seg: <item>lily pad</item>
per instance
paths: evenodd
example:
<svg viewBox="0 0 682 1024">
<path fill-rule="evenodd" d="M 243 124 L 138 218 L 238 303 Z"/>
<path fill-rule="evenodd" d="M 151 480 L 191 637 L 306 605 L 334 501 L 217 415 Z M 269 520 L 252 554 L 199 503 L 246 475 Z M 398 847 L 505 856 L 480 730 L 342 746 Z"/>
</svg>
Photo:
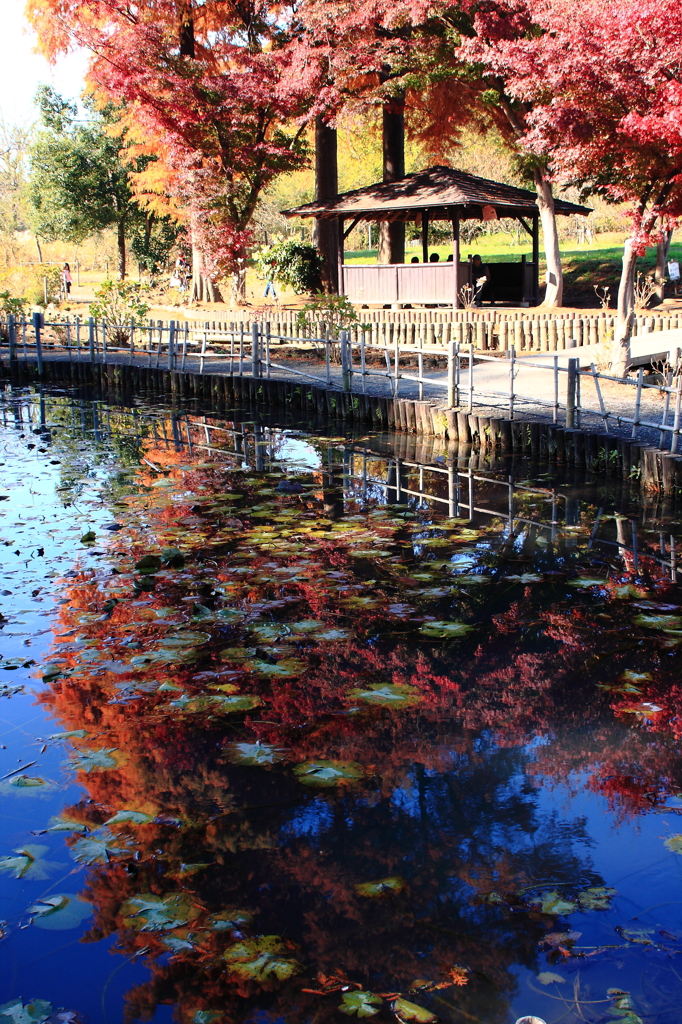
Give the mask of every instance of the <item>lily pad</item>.
<svg viewBox="0 0 682 1024">
<path fill-rule="evenodd" d="M 70 819 L 61 815 L 57 815 L 49 819 L 46 831 L 57 831 L 84 832 L 88 830 L 88 826 L 73 819 Z"/>
<path fill-rule="evenodd" d="M 135 570 L 144 573 L 153 573 L 159 570 L 162 565 L 162 561 L 160 557 L 148 554 L 142 557 L 139 561 L 135 563 Z"/>
<path fill-rule="evenodd" d="M 11 1001 L 0 1006 L 0 1024 L 37 1024 L 44 1024 L 48 1019 L 52 1011 L 52 1004 L 42 999 L 36 999 L 24 1005 L 20 998 Z"/>
<path fill-rule="evenodd" d="M 49 735 L 48 738 L 51 741 L 61 741 L 69 739 L 76 739 L 74 738 L 84 739 L 89 736 L 89 732 L 84 729 L 78 729 Z"/>
<path fill-rule="evenodd" d="M 365 770 L 358 763 L 336 760 L 315 760 L 301 763 L 294 768 L 294 773 L 303 784 L 319 787 L 329 787 L 352 783 L 361 779 L 365 776 Z"/>
<path fill-rule="evenodd" d="M 337 1008 L 346 1015 L 352 1015 L 361 1018 L 371 1017 L 377 1014 L 379 1008 L 382 1004 L 382 998 L 374 993 L 363 991 L 356 991 L 352 992 L 347 992 L 342 994 L 342 1004 Z"/>
<path fill-rule="evenodd" d="M 431 637 L 442 639 L 452 639 L 457 638 L 466 634 L 472 630 L 473 626 L 464 623 L 452 621 L 435 621 L 426 623 L 420 628 L 420 632 L 424 635 Z"/>
<path fill-rule="evenodd" d="M 17 879 L 42 880 L 47 879 L 63 865 L 46 859 L 45 855 L 49 850 L 48 846 L 33 844 L 28 844 L 14 850 L 12 855 L 0 857 L 0 872 L 8 874 Z"/>
<path fill-rule="evenodd" d="M 306 634 L 313 633 L 324 628 L 324 623 L 318 620 L 309 619 L 288 624 L 293 632 Z"/>
<path fill-rule="evenodd" d="M 67 893 L 60 893 L 39 899 L 27 909 L 32 918 L 32 923 L 37 927 L 47 930 L 66 930 L 78 927 L 83 920 L 91 916 L 93 912 L 92 906 L 81 899 L 77 894 Z"/>
<path fill-rule="evenodd" d="M 568 581 L 567 580 L 569 586 L 588 589 L 595 587 L 605 587 L 608 581 L 603 578 L 587 577 L 577 577 Z"/>
<path fill-rule="evenodd" d="M 251 914 L 246 911 L 229 909 L 209 916 L 206 921 L 206 927 L 214 931 L 230 931 L 243 928 L 250 925 L 253 919 Z"/>
<path fill-rule="evenodd" d="M 374 882 L 360 883 L 354 886 L 355 891 L 360 895 L 372 898 L 379 898 L 401 892 L 406 888 L 406 883 L 404 879 L 399 876 L 391 876 Z"/>
<path fill-rule="evenodd" d="M 162 896 L 146 893 L 135 896 L 123 903 L 120 912 L 127 926 L 140 931 L 161 931 L 174 929 L 186 925 L 197 918 L 201 911 L 194 904 L 189 894 L 180 892 L 172 892 Z"/>
<path fill-rule="evenodd" d="M 248 765 L 271 765 L 283 759 L 284 751 L 269 744 L 263 744 L 258 741 L 254 743 L 238 742 L 230 744 L 228 748 L 230 759 L 233 763 Z"/>
<path fill-rule="evenodd" d="M 245 940 L 228 947 L 224 954 L 229 973 L 242 979 L 258 981 L 285 980 L 300 972 L 304 968 L 291 954 L 289 946 L 281 937 L 272 935 Z"/>
<path fill-rule="evenodd" d="M 539 910 L 543 913 L 550 915 L 565 915 L 573 913 L 579 906 L 576 902 L 565 899 L 561 894 L 556 891 L 552 891 L 544 894 Z"/>
<path fill-rule="evenodd" d="M 108 863 L 112 856 L 125 854 L 129 852 L 125 847 L 117 846 L 117 837 L 106 829 L 99 832 L 95 832 L 76 841 L 70 849 L 70 854 L 77 862 L 87 864 L 99 863 L 104 864 Z"/>
<path fill-rule="evenodd" d="M 145 824 L 154 820 L 152 816 L 142 812 L 131 810 L 122 810 L 117 812 L 105 822 L 105 825 L 109 825 L 126 823 L 141 824 Z"/>
<path fill-rule="evenodd" d="M 199 695 L 192 697 L 185 695 L 177 700 L 169 702 L 168 708 L 175 711 L 181 711 L 187 713 L 193 713 L 208 712 L 212 714 L 225 714 L 248 711 L 260 706 L 264 702 L 256 695 L 234 695 L 210 694 L 208 695 Z"/>
<path fill-rule="evenodd" d="M 287 678 L 301 675 L 307 666 L 303 661 L 293 658 L 280 660 L 279 662 L 271 663 L 258 659 L 251 659 L 244 662 L 244 667 L 261 675 L 272 677 L 278 677 Z"/>
<path fill-rule="evenodd" d="M 682 854 L 682 834 L 676 834 L 669 837 L 664 844 L 668 850 L 675 853 Z"/>
<path fill-rule="evenodd" d="M 8 789 L 15 791 L 29 793 L 34 793 L 42 791 L 48 791 L 52 789 L 53 785 L 41 777 L 34 777 L 22 774 L 13 777 L 4 784 Z"/>
<path fill-rule="evenodd" d="M 596 887 L 591 887 L 579 893 L 578 898 L 581 909 L 588 910 L 606 910 L 610 909 L 610 900 L 617 894 L 617 890 L 609 887 L 600 886 Z"/>
<path fill-rule="evenodd" d="M 416 688 L 406 684 L 370 684 L 369 688 L 365 690 L 358 688 L 349 691 L 348 696 L 355 700 L 361 700 L 371 704 L 376 704 L 381 706 L 398 708 L 412 706 L 420 702 L 423 698 Z"/>
<path fill-rule="evenodd" d="M 66 766 L 70 769 L 76 771 L 81 770 L 88 773 L 106 770 L 119 767 L 118 759 L 112 756 L 117 752 L 117 748 L 102 748 L 99 750 L 84 750 L 79 752 L 77 756 L 71 759 Z"/>
<path fill-rule="evenodd" d="M 633 624 L 647 628 L 667 630 L 677 630 L 682 629 L 682 616 L 669 615 L 661 614 L 657 615 L 647 614 L 639 614 L 633 620 Z"/>
<path fill-rule="evenodd" d="M 416 1004 L 410 1002 L 400 997 L 393 1002 L 392 1007 L 393 1011 L 400 1021 L 405 1021 L 414 1022 L 414 1024 L 432 1024 L 438 1019 L 437 1016 L 426 1009 Z"/>
</svg>

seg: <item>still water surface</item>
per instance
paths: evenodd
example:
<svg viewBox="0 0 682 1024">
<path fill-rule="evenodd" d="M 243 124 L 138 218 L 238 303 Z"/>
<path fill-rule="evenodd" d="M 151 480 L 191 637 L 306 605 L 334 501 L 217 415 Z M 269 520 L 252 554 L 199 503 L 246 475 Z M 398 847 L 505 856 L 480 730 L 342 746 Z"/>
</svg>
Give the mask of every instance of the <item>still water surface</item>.
<svg viewBox="0 0 682 1024">
<path fill-rule="evenodd" d="M 363 481 L 352 480 L 351 441 L 281 429 L 235 437 L 186 417 L 181 428 L 164 408 L 115 409 L 58 394 L 4 393 L 1 451 L 0 732 L 0 1021 L 103 1022 L 341 1022 L 346 1016 L 428 1024 L 433 1020 L 506 1024 L 529 1012 L 551 1021 L 677 1024 L 682 1018 L 682 771 L 679 706 L 682 599 L 674 561 L 680 524 L 667 508 L 642 518 L 632 500 L 610 501 L 596 485 L 571 491 L 541 472 L 517 491 L 511 532 L 505 488 L 497 516 L 448 519 L 417 498 L 386 504 L 388 440 L 364 439 Z M 406 469 L 402 489 L 419 490 L 419 471 Z"/>
</svg>

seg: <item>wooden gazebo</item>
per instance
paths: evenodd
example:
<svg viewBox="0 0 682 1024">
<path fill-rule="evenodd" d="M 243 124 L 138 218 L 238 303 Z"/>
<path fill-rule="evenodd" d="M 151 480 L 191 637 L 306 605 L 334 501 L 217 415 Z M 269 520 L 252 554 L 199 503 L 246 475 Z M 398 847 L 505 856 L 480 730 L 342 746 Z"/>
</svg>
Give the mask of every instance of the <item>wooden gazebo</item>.
<svg viewBox="0 0 682 1024">
<path fill-rule="evenodd" d="M 532 256 L 530 262 L 523 256 L 520 263 L 486 263 L 490 271 L 495 299 L 507 302 L 537 303 L 539 299 L 539 210 L 534 192 L 482 178 L 443 166 L 435 166 L 392 183 L 379 183 L 341 194 L 335 198 L 310 203 L 283 212 L 286 217 L 307 217 L 338 221 L 339 292 L 358 304 L 435 304 L 460 305 L 460 288 L 472 282 L 470 260 L 463 261 L 460 252 L 460 223 L 466 219 L 491 220 L 510 218 L 519 221 L 532 238 Z M 393 222 L 413 222 L 422 228 L 422 263 L 344 265 L 344 239 L 360 221 Z M 450 221 L 453 229 L 453 253 L 451 262 L 428 262 L 428 227 L 434 221 Z M 558 215 L 589 214 L 588 208 L 555 198 L 555 210 Z"/>
</svg>

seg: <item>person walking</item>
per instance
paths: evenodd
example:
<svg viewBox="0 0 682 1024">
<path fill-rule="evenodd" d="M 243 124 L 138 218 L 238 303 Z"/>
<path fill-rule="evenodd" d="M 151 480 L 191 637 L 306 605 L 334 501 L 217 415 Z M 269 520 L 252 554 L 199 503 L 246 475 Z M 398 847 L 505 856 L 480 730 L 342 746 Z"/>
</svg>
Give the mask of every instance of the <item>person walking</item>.
<svg viewBox="0 0 682 1024">
<path fill-rule="evenodd" d="M 72 277 L 69 263 L 67 262 L 63 265 L 62 272 L 62 277 L 63 289 L 66 297 L 70 296 L 72 281 Z"/>
</svg>

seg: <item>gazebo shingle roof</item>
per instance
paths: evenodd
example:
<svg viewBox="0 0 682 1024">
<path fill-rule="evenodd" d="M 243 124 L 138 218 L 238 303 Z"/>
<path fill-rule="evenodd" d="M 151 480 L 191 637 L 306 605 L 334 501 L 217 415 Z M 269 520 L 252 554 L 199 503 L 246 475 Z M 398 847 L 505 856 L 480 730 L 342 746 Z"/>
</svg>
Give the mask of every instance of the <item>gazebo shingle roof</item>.
<svg viewBox="0 0 682 1024">
<path fill-rule="evenodd" d="M 396 182 L 375 184 L 341 194 L 337 198 L 309 203 L 290 210 L 282 211 L 286 217 L 314 217 L 324 219 L 343 219 L 407 221 L 414 219 L 417 214 L 428 210 L 430 219 L 450 219 L 456 208 L 461 219 L 481 218 L 483 206 L 494 207 L 499 217 L 512 217 L 538 214 L 537 197 L 532 191 L 492 181 L 444 166 L 434 166 L 423 171 L 408 175 Z M 574 214 L 587 215 L 591 212 L 589 208 L 555 198 L 555 213 L 566 215 Z"/>
</svg>

